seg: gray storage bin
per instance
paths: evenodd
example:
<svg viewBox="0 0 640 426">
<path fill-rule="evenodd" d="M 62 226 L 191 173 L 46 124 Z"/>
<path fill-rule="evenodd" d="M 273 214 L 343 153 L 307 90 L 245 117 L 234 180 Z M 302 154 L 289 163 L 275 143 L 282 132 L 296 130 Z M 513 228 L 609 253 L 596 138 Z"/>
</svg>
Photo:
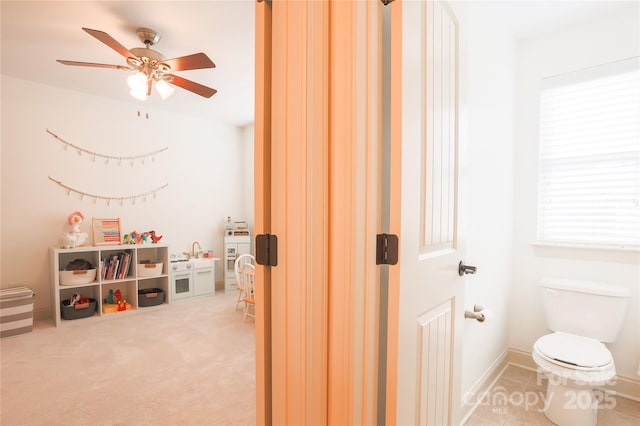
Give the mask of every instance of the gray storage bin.
<svg viewBox="0 0 640 426">
<path fill-rule="evenodd" d="M 70 300 L 65 300 L 61 301 L 61 315 L 62 319 L 68 320 L 72 320 L 84 318 L 92 316 L 96 310 L 97 303 L 96 299 L 89 298 L 88 300 L 89 302 L 87 307 L 79 308 L 75 306 L 69 306 Z"/>
<path fill-rule="evenodd" d="M 146 289 L 138 289 L 138 303 L 139 307 L 146 307 L 159 305 L 163 303 L 165 298 L 165 293 L 162 289 L 158 288 L 150 288 Z"/>
</svg>

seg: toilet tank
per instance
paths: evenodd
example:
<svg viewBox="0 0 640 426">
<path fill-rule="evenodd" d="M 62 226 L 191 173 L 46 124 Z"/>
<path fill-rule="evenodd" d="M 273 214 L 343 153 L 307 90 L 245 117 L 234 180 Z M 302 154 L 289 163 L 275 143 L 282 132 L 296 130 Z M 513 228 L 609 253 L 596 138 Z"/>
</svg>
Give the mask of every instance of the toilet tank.
<svg viewBox="0 0 640 426">
<path fill-rule="evenodd" d="M 543 278 L 540 283 L 543 294 L 543 303 L 546 320 L 549 328 L 554 331 L 559 331 L 596 339 L 602 342 L 612 342 L 616 339 L 625 318 L 627 302 L 630 296 L 630 289 L 609 283 L 552 278 Z"/>
</svg>

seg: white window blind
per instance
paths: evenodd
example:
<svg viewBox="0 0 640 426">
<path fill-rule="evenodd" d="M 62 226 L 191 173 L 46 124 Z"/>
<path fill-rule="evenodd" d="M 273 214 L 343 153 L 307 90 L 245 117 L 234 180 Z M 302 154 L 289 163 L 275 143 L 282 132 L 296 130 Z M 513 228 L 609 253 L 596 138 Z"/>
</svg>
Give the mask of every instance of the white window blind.
<svg viewBox="0 0 640 426">
<path fill-rule="evenodd" d="M 640 58 L 629 59 L 543 80 L 540 102 L 539 189 L 538 196 L 538 241 L 556 244 L 637 248 L 640 242 Z"/>
</svg>

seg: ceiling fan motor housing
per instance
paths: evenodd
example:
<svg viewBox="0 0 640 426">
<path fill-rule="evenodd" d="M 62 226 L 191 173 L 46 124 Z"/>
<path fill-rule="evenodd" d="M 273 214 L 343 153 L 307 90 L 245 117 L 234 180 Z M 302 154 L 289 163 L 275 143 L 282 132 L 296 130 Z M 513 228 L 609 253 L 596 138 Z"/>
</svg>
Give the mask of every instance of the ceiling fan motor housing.
<svg viewBox="0 0 640 426">
<path fill-rule="evenodd" d="M 161 35 L 157 31 L 147 28 L 138 28 L 136 33 L 141 41 L 147 46 L 152 46 L 159 42 Z"/>
</svg>

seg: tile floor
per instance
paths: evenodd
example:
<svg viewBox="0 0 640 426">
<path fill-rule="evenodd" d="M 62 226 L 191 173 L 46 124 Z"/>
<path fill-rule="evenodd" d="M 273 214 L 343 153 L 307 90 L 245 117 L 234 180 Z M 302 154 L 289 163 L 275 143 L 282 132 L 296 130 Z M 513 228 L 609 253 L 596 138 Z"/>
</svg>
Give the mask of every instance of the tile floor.
<svg viewBox="0 0 640 426">
<path fill-rule="evenodd" d="M 546 387 L 546 379 L 539 380 L 535 372 L 513 366 L 509 366 L 499 378 L 464 426 L 523 425 L 553 425 L 542 412 Z M 598 416 L 598 426 L 640 426 L 640 403 L 620 397 L 606 396 L 600 394 L 601 400 Z"/>
</svg>

